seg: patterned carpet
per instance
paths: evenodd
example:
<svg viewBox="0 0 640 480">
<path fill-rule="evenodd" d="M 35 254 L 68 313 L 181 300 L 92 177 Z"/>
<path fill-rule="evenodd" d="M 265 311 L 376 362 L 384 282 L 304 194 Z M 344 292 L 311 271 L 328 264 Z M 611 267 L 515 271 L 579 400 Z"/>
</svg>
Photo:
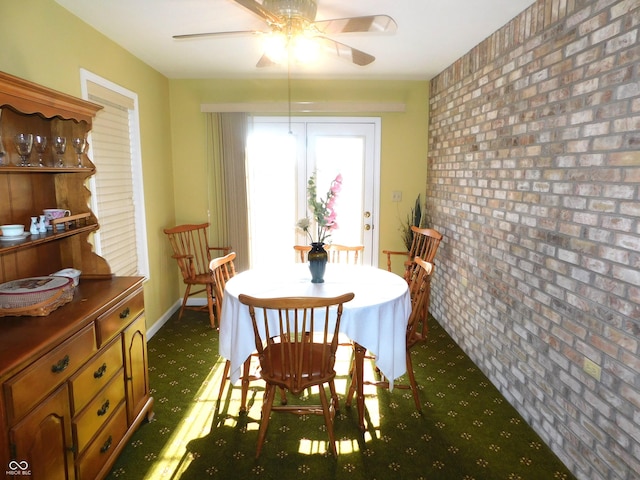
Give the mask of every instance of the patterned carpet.
<svg viewBox="0 0 640 480">
<path fill-rule="evenodd" d="M 423 406 L 423 416 L 417 413 L 409 390 L 365 390 L 367 431 L 363 433 L 358 429 L 355 405 L 349 410 L 342 404 L 335 423 L 339 454 L 337 460 L 327 453 L 327 437 L 322 416 L 299 416 L 277 413 L 272 415 L 263 452 L 258 460 L 254 459 L 262 391 L 257 381 L 251 388 L 249 413 L 239 416 L 240 387 L 226 389 L 221 404 L 216 405 L 223 362 L 218 356 L 218 333 L 210 328 L 206 314 L 187 312 L 180 323 L 173 317 L 149 342 L 150 381 L 155 403 L 155 417 L 136 432 L 111 471 L 108 479 L 267 479 L 394 479 L 510 480 L 573 479 L 571 474 L 436 322 L 431 318 L 428 343 L 416 347 L 412 353 Z M 337 366 L 340 377 L 337 383 L 338 393 L 346 391 L 350 349 L 344 346 Z M 315 391 L 299 400 L 317 403 Z"/>
</svg>

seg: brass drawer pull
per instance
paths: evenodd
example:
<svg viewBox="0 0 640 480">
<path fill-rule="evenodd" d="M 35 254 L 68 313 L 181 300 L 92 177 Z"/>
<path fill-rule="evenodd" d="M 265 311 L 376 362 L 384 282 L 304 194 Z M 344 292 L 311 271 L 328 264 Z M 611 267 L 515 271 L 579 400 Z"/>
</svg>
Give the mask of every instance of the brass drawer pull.
<svg viewBox="0 0 640 480">
<path fill-rule="evenodd" d="M 106 372 L 107 368 L 107 367 L 106 363 L 103 363 L 94 373 L 93 375 L 95 379 L 101 378 Z"/>
<path fill-rule="evenodd" d="M 126 309 L 121 312 L 119 316 L 120 316 L 121 319 L 124 319 L 128 317 L 130 313 L 130 309 L 128 306 Z"/>
<path fill-rule="evenodd" d="M 112 443 L 112 437 L 111 434 L 100 449 L 100 452 L 103 453 L 107 452 L 110 448 Z"/>
<path fill-rule="evenodd" d="M 102 406 L 97 412 L 98 417 L 99 416 L 102 416 L 106 414 L 109 408 L 110 404 L 109 400 L 107 399 Z"/>
<path fill-rule="evenodd" d="M 51 366 L 51 371 L 54 373 L 59 373 L 65 370 L 69 365 L 70 359 L 68 355 L 65 355 L 64 358 L 59 361 L 55 364 Z"/>
</svg>

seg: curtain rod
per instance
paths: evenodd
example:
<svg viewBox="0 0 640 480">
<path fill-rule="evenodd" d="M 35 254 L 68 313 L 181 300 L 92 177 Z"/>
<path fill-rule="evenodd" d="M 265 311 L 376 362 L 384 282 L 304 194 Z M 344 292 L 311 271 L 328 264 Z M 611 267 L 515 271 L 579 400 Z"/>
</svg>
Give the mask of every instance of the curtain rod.
<svg viewBox="0 0 640 480">
<path fill-rule="evenodd" d="M 298 113 L 364 113 L 387 112 L 405 112 L 406 104 L 399 102 L 291 102 L 291 112 Z M 286 102 L 247 102 L 245 103 L 215 103 L 201 104 L 201 112 L 208 113 L 231 113 L 236 112 L 259 113 L 289 113 L 289 104 Z"/>
</svg>

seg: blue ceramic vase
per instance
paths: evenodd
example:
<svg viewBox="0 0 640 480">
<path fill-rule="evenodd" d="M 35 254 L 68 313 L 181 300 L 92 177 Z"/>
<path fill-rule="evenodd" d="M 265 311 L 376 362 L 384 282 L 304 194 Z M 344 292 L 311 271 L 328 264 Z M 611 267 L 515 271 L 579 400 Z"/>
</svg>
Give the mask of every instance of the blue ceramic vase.
<svg viewBox="0 0 640 480">
<path fill-rule="evenodd" d="M 311 243 L 311 249 L 308 253 L 309 268 L 311 273 L 312 278 L 311 283 L 323 283 L 326 266 L 328 259 L 328 255 L 324 248 L 324 243 L 318 242 Z"/>
</svg>

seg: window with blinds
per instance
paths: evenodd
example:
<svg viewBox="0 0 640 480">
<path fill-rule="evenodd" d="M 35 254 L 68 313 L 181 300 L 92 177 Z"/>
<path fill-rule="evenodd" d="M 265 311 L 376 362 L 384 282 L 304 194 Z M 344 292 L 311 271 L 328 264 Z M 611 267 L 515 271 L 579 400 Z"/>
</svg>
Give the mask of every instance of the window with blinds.
<svg viewBox="0 0 640 480">
<path fill-rule="evenodd" d="M 100 227 L 95 236 L 95 251 L 107 260 L 114 274 L 120 276 L 147 275 L 146 234 L 144 216 L 139 146 L 137 99 L 135 94 L 86 72 L 83 85 L 86 90 L 85 95 L 88 100 L 103 106 L 94 119 L 90 139 L 91 157 L 96 167 L 96 173 L 91 180 L 92 200 L 92 209 L 98 218 Z"/>
</svg>

